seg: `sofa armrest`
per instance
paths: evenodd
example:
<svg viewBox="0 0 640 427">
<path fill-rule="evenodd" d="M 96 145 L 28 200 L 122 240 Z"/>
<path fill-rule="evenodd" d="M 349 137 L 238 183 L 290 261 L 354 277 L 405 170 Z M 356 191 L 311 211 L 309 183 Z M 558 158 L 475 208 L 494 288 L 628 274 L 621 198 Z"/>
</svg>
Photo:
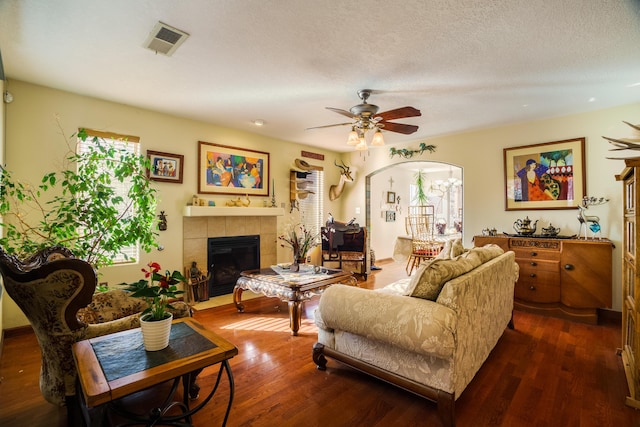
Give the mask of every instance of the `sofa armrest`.
<svg viewBox="0 0 640 427">
<path fill-rule="evenodd" d="M 455 334 L 457 321 L 455 312 L 449 308 L 435 302 L 406 296 L 392 295 L 344 285 L 333 285 L 322 293 L 317 312 L 321 317 L 315 321 L 320 328 L 339 330 L 362 336 L 403 348 L 412 352 L 443 357 L 451 357 L 455 347 Z"/>
</svg>

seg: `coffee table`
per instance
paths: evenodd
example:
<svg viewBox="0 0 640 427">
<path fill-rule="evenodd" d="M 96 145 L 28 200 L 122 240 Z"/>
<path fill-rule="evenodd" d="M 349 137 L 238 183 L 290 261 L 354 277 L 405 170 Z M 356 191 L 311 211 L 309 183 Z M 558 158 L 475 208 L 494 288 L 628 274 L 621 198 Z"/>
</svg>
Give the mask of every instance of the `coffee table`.
<svg viewBox="0 0 640 427">
<path fill-rule="evenodd" d="M 234 302 L 239 312 L 244 312 L 244 304 L 240 301 L 244 289 L 270 297 L 276 297 L 288 303 L 291 330 L 293 335 L 297 337 L 301 322 L 301 306 L 304 301 L 322 293 L 328 287 L 335 284 L 357 285 L 357 279 L 350 273 L 335 269 L 323 269 L 325 273 L 315 274 L 300 274 L 296 278 L 296 274 L 280 275 L 271 268 L 242 271 L 234 288 L 233 296 Z"/>
<path fill-rule="evenodd" d="M 216 334 L 208 330 L 192 318 L 181 318 L 173 321 L 169 346 L 163 350 L 149 352 L 144 350 L 140 328 L 128 330 L 78 342 L 73 345 L 72 351 L 78 372 L 78 389 L 77 394 L 86 426 L 108 425 L 108 415 L 112 412 L 131 420 L 136 424 L 158 425 L 191 425 L 191 416 L 205 406 L 213 396 L 219 385 L 224 370 L 227 374 L 230 390 L 228 405 L 222 425 L 226 425 L 234 394 L 234 383 L 228 360 L 238 354 L 237 348 Z M 133 413 L 123 408 L 118 399 L 173 379 L 173 384 L 166 399 L 159 398 L 153 400 L 164 403 L 145 414 Z M 189 407 L 189 388 L 193 380 L 192 375 L 198 374 L 204 367 L 220 364 L 217 380 L 209 395 L 195 407 Z M 175 402 L 173 396 L 179 385 L 181 379 L 183 384 L 183 402 Z M 171 415 L 164 414 L 170 407 L 179 407 L 183 413 Z"/>
</svg>

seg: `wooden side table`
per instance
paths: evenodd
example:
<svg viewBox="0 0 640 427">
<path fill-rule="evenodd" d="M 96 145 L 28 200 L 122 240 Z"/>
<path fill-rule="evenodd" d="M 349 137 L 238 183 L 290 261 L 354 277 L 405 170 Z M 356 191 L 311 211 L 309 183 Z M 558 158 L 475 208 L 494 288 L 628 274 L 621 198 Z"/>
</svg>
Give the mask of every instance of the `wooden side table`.
<svg viewBox="0 0 640 427">
<path fill-rule="evenodd" d="M 227 373 L 230 389 L 228 405 L 222 425 L 226 425 L 234 395 L 234 381 L 228 361 L 238 353 L 237 348 L 216 334 L 208 330 L 192 318 L 181 318 L 173 322 L 169 346 L 161 351 L 148 352 L 144 350 L 141 332 L 139 328 L 81 341 L 73 345 L 72 352 L 78 371 L 78 387 L 77 394 L 86 425 L 109 425 L 107 418 L 112 411 L 137 423 L 149 425 L 175 423 L 184 420 L 181 425 L 191 425 L 191 417 L 209 402 L 218 388 L 223 372 Z M 173 385 L 168 397 L 156 401 L 163 401 L 162 406 L 153 408 L 146 414 L 139 414 L 126 411 L 118 405 L 118 399 L 173 379 Z M 195 407 L 189 407 L 189 387 L 192 382 L 192 376 L 204 368 L 216 364 L 220 364 L 217 380 L 209 395 Z M 184 389 L 182 402 L 175 402 L 173 396 L 182 380 Z M 181 407 L 182 414 L 167 416 L 163 412 L 172 406 Z"/>
</svg>

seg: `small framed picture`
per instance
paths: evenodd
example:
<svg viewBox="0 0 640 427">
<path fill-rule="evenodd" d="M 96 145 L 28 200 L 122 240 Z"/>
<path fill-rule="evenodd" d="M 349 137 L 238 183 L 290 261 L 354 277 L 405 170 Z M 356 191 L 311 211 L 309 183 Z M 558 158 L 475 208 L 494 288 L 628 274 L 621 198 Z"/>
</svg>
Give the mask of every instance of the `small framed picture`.
<svg viewBox="0 0 640 427">
<path fill-rule="evenodd" d="M 395 203 L 396 201 L 396 193 L 391 191 L 389 191 L 387 192 L 386 201 L 388 203 Z"/>
<path fill-rule="evenodd" d="M 388 222 L 395 222 L 396 220 L 396 212 L 394 211 L 385 211 L 385 221 Z"/>
<path fill-rule="evenodd" d="M 147 155 L 151 163 L 151 168 L 148 172 L 149 179 L 155 181 L 175 183 L 183 183 L 183 164 L 184 156 L 182 155 L 147 150 Z"/>
</svg>

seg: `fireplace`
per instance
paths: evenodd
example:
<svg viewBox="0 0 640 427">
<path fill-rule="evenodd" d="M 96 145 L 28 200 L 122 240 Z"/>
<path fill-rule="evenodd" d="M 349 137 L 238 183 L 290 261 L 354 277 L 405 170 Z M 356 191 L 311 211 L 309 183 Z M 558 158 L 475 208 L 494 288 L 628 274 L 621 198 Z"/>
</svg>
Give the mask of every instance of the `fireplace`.
<svg viewBox="0 0 640 427">
<path fill-rule="evenodd" d="M 208 238 L 207 243 L 207 262 L 211 276 L 208 284 L 210 297 L 228 294 L 232 292 L 241 271 L 260 268 L 260 235 L 251 235 L 249 236 L 236 236 Z"/>
</svg>

